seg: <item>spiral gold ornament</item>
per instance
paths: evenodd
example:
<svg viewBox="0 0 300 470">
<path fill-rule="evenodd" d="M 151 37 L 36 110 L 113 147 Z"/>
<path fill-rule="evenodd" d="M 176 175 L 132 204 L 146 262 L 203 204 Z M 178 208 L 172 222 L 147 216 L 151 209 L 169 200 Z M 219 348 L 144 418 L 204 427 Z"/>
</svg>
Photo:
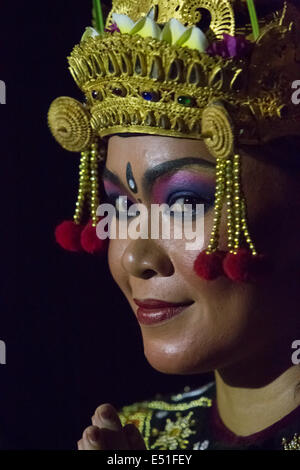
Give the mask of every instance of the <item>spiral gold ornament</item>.
<svg viewBox="0 0 300 470">
<path fill-rule="evenodd" d="M 233 36 L 235 33 L 235 18 L 231 0 L 190 0 L 184 2 L 182 9 L 182 16 L 183 22 L 192 25 L 197 24 L 201 19 L 202 15 L 200 11 L 202 9 L 206 10 L 210 13 L 211 19 L 209 29 L 210 29 L 212 38 L 217 39 L 222 39 L 224 33 L 229 34 Z"/>
<path fill-rule="evenodd" d="M 88 111 L 81 103 L 74 99 L 69 97 L 59 97 L 53 101 L 49 109 L 48 116 L 48 123 L 51 131 L 54 137 L 63 148 L 72 152 L 81 152 L 87 150 L 91 145 L 93 141 L 94 135 L 93 131 L 90 125 L 90 115 Z"/>
<path fill-rule="evenodd" d="M 215 158 L 222 158 L 226 159 L 233 155 L 234 151 L 235 136 L 233 124 L 229 115 L 223 104 L 219 102 L 215 102 L 210 104 L 204 109 L 202 119 L 202 134 L 203 134 L 205 143 L 209 150 Z"/>
</svg>

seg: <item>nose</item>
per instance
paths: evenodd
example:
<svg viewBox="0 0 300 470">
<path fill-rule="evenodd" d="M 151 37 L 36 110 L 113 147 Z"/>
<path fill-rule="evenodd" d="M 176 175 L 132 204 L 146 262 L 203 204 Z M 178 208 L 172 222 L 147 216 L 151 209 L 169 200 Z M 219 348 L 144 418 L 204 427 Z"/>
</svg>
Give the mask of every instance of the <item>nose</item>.
<svg viewBox="0 0 300 470">
<path fill-rule="evenodd" d="M 136 240 L 131 240 L 122 255 L 122 266 L 132 276 L 144 279 L 148 279 L 155 276 L 166 277 L 171 276 L 174 272 L 174 267 L 169 257 L 162 247 L 161 247 L 152 240 L 140 239 Z"/>
</svg>

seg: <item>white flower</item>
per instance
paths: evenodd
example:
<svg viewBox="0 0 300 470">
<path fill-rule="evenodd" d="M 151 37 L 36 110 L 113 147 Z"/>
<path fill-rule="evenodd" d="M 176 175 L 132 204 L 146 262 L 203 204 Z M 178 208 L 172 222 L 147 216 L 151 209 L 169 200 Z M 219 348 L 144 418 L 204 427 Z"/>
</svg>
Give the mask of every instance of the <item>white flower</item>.
<svg viewBox="0 0 300 470">
<path fill-rule="evenodd" d="M 183 35 L 179 38 L 175 44 L 176 46 L 183 47 L 187 47 L 191 49 L 195 49 L 201 52 L 205 52 L 209 45 L 208 41 L 205 35 L 201 30 L 200 28 L 195 27 L 191 27 L 183 33 Z"/>
<path fill-rule="evenodd" d="M 132 29 L 134 25 L 134 21 L 126 15 L 113 13 L 112 16 L 113 21 L 115 22 L 120 30 L 121 33 L 129 33 Z"/>
<path fill-rule="evenodd" d="M 137 34 L 143 37 L 151 37 L 159 39 L 161 34 L 161 30 L 154 20 L 149 16 L 143 17 L 134 24 L 133 20 L 126 15 L 117 14 L 113 13 L 112 16 L 113 21 L 116 23 L 121 33 L 125 33 L 133 35 Z"/>
<path fill-rule="evenodd" d="M 161 35 L 161 39 L 166 41 L 170 43 L 171 44 L 175 44 L 177 41 L 184 33 L 187 29 L 184 25 L 174 18 L 173 18 L 167 22 L 162 31 Z"/>
<path fill-rule="evenodd" d="M 81 39 L 81 41 L 83 41 L 91 37 L 95 37 L 100 35 L 99 34 L 93 27 L 86 27 L 85 31 Z"/>
<path fill-rule="evenodd" d="M 186 28 L 181 22 L 174 18 L 171 19 L 167 22 L 162 30 L 154 20 L 154 11 L 153 9 L 147 14 L 149 15 L 143 17 L 135 23 L 133 20 L 126 15 L 113 13 L 112 18 L 119 28 L 121 33 L 125 33 L 133 35 L 139 35 L 142 37 L 151 37 L 165 41 L 172 45 L 180 47 L 187 47 L 191 49 L 195 49 L 201 52 L 205 52 L 209 44 L 207 38 L 200 28 L 193 26 L 195 27 Z"/>
<path fill-rule="evenodd" d="M 158 26 L 154 20 L 149 17 L 145 17 L 140 19 L 140 20 L 136 22 L 133 28 L 133 29 L 128 33 L 133 35 L 137 34 L 143 37 L 152 37 L 156 39 L 160 39 L 161 31 L 160 27 Z"/>
</svg>

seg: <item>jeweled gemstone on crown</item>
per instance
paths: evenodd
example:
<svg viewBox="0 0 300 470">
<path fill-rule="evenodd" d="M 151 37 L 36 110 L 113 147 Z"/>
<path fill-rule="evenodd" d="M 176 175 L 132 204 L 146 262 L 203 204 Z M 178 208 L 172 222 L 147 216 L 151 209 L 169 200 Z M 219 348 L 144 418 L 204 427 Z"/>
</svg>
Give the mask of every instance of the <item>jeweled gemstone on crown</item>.
<svg viewBox="0 0 300 470">
<path fill-rule="evenodd" d="M 123 90 L 120 88 L 113 88 L 112 91 L 113 94 L 117 96 L 122 96 L 123 94 Z"/>
<path fill-rule="evenodd" d="M 160 97 L 158 93 L 156 92 L 145 91 L 141 93 L 141 96 L 147 101 L 159 101 Z"/>
<path fill-rule="evenodd" d="M 195 105 L 195 99 L 189 96 L 179 96 L 177 100 L 178 103 L 182 105 L 187 107 L 191 107 Z"/>
</svg>

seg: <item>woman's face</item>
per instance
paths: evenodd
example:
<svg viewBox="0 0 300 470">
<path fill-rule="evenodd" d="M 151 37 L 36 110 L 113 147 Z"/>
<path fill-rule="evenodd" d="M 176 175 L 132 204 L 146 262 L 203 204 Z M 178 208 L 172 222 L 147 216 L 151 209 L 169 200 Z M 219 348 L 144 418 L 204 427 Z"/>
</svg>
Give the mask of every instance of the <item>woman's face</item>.
<svg viewBox="0 0 300 470">
<path fill-rule="evenodd" d="M 198 277 L 193 269 L 193 264 L 200 251 L 186 250 L 186 239 L 165 239 L 161 236 L 157 239 L 114 239 L 109 242 L 109 262 L 111 273 L 128 300 L 140 325 L 146 358 L 153 367 L 164 373 L 189 374 L 237 366 L 249 360 L 249 368 L 254 359 L 259 365 L 264 357 L 270 361 L 279 348 L 285 348 L 283 362 L 290 362 L 292 335 L 290 331 L 290 323 L 286 322 L 286 308 L 291 309 L 296 289 L 290 271 L 296 265 L 294 248 L 297 238 L 296 218 L 298 220 L 299 203 L 295 201 L 296 185 L 292 177 L 263 159 L 242 154 L 243 187 L 248 205 L 250 231 L 259 251 L 268 253 L 273 257 L 274 267 L 269 276 L 258 284 L 235 283 L 224 277 L 211 281 L 206 281 Z M 109 201 L 113 201 L 119 196 L 127 196 L 129 204 L 141 202 L 150 210 L 150 204 L 205 203 L 204 229 L 205 235 L 204 250 L 208 243 L 213 223 L 213 208 L 215 184 L 215 161 L 202 141 L 148 135 L 123 138 L 114 135 L 109 141 L 104 184 Z M 181 305 L 176 308 L 158 307 L 148 310 L 153 300 Z M 220 248 L 226 250 L 226 228 L 223 215 L 221 229 Z"/>
</svg>

